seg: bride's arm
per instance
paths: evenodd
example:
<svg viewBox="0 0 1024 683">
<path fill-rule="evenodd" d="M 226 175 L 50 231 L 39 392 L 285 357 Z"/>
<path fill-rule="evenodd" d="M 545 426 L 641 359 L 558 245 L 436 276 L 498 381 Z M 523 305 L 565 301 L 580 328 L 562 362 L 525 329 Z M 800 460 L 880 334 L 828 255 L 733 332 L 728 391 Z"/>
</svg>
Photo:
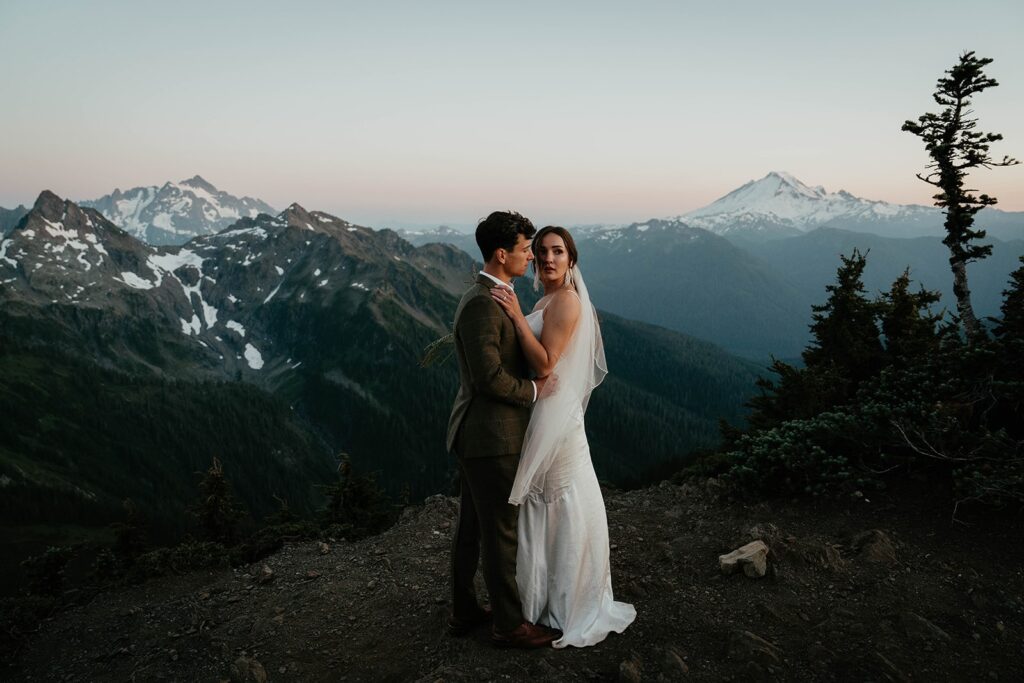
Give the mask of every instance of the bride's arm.
<svg viewBox="0 0 1024 683">
<path fill-rule="evenodd" d="M 578 297 L 567 291 L 556 293 L 545 309 L 543 328 L 540 341 L 535 337 L 520 308 L 514 293 L 502 299 L 496 287 L 491 290 L 495 300 L 511 318 L 528 363 L 538 377 L 545 377 L 549 375 L 567 346 L 580 314 L 581 305 Z"/>
</svg>

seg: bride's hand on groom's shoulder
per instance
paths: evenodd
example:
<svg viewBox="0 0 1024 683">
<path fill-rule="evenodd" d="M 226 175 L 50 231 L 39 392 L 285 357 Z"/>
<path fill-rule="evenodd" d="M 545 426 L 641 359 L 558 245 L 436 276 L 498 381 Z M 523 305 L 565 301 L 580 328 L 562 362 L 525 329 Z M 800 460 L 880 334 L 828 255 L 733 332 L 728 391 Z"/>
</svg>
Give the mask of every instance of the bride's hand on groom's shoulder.
<svg viewBox="0 0 1024 683">
<path fill-rule="evenodd" d="M 514 321 L 520 318 L 524 317 L 517 297 L 513 290 L 506 286 L 496 285 L 489 290 L 492 298 L 509 316 Z"/>
</svg>

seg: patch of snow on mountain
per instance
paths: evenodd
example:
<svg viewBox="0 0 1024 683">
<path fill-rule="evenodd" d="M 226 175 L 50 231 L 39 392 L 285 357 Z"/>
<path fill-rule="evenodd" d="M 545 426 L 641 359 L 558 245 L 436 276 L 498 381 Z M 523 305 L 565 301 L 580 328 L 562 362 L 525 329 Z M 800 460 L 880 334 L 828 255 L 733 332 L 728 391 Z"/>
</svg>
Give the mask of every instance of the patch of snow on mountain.
<svg viewBox="0 0 1024 683">
<path fill-rule="evenodd" d="M 258 227 L 241 227 L 224 231 L 217 236 L 219 237 L 245 235 L 247 234 L 256 236 L 261 239 L 265 239 L 267 235 L 266 231 L 262 228 Z"/>
<path fill-rule="evenodd" d="M 133 288 L 143 290 L 153 289 L 154 283 L 142 278 L 135 273 L 130 271 L 125 271 L 121 273 L 121 281 L 125 284 Z"/>
<path fill-rule="evenodd" d="M 261 353 L 251 343 L 247 343 L 245 347 L 244 354 L 249 367 L 255 370 L 259 370 L 263 367 L 264 363 Z"/>
<path fill-rule="evenodd" d="M 241 324 L 233 320 L 228 320 L 225 324 L 227 328 L 234 331 L 243 337 L 246 335 L 246 331 L 245 327 Z"/>
<path fill-rule="evenodd" d="M 171 215 L 165 211 L 154 216 L 151 222 L 154 226 L 170 232 L 175 232 L 171 222 Z"/>
<path fill-rule="evenodd" d="M 190 265 L 194 267 L 202 274 L 201 269 L 203 258 L 191 250 L 185 249 L 181 249 L 176 252 L 169 252 L 150 255 L 147 260 L 147 265 L 157 273 L 163 272 L 170 273 L 183 266 Z"/>
<path fill-rule="evenodd" d="M 180 190 L 186 190 L 194 194 L 196 198 L 202 199 L 211 203 L 216 203 L 216 199 L 213 194 L 212 194 L 192 179 L 175 184 L 172 184 Z"/>
<path fill-rule="evenodd" d="M 201 323 L 198 315 L 194 314 L 190 322 L 183 319 L 179 319 L 182 326 L 182 334 L 191 335 L 193 334 L 198 335 L 201 330 Z"/>
<path fill-rule="evenodd" d="M 181 286 L 187 300 L 191 303 L 193 294 L 198 298 L 204 321 L 209 329 L 217 322 L 218 309 L 207 302 L 202 295 L 201 286 L 203 278 L 202 266 L 203 258 L 190 250 L 182 248 L 178 251 L 150 255 L 146 263 L 158 278 L 156 286 L 161 284 L 164 274 L 170 275 Z M 194 285 L 187 285 L 173 272 L 185 266 L 193 266 L 198 272 L 199 277 Z"/>
<path fill-rule="evenodd" d="M 84 270 L 87 271 L 91 270 L 92 265 L 85 257 L 84 251 L 80 251 L 77 255 L 77 260 L 84 266 Z M 102 262 L 102 256 L 99 261 Z"/>
<path fill-rule="evenodd" d="M 6 256 L 9 246 L 14 243 L 12 239 L 4 239 L 0 244 L 0 261 L 6 263 L 16 269 L 18 265 L 16 261 Z"/>
<path fill-rule="evenodd" d="M 265 299 L 262 304 L 268 303 L 276 294 L 280 288 L 282 283 L 278 283 L 278 284 L 270 293 Z"/>
<path fill-rule="evenodd" d="M 156 196 L 156 187 L 140 188 L 134 195 L 123 198 L 114 202 L 114 211 L 112 215 L 107 217 L 114 222 L 119 223 L 128 231 L 134 233 L 144 232 L 146 226 L 141 219 L 142 212 L 152 203 Z M 116 216 L 120 220 L 113 220 Z"/>
</svg>

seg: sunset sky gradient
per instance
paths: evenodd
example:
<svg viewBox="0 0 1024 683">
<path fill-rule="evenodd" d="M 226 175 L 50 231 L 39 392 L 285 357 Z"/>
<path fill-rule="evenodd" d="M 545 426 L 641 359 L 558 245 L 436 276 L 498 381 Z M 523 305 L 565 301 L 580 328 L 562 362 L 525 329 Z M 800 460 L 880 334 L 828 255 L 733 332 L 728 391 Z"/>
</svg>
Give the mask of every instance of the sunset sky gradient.
<svg viewBox="0 0 1024 683">
<path fill-rule="evenodd" d="M 930 96 L 936 80 L 965 49 L 996 59 L 988 71 L 1001 85 L 975 98 L 981 129 L 1005 134 L 992 152 L 1024 157 L 1024 3 L 1004 1 L 700 3 L 682 2 L 290 2 L 69 2 L 0 0 L 0 207 L 31 204 L 43 188 L 72 199 L 95 198 L 114 190 L 201 175 L 229 193 L 258 197 L 281 209 L 294 201 L 375 227 L 469 225 L 494 208 L 515 208 L 545 224 L 617 223 L 678 214 L 697 208 L 772 170 L 786 170 L 806 183 L 896 203 L 930 203 L 931 189 L 913 177 L 928 161 L 920 140 L 899 130 L 903 120 L 937 108 Z M 973 185 L 999 198 L 1002 210 L 1024 210 L 1024 166 L 978 173 Z"/>
</svg>

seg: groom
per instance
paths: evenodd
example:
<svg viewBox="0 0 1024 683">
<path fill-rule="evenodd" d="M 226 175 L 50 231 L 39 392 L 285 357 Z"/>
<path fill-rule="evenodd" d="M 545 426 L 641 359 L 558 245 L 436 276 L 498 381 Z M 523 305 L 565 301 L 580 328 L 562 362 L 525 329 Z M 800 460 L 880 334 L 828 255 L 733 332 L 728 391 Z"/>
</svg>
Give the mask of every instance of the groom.
<svg viewBox="0 0 1024 683">
<path fill-rule="evenodd" d="M 479 557 L 483 556 L 483 574 L 493 608 L 492 640 L 495 645 L 528 648 L 547 646 L 562 634 L 524 621 L 516 580 L 517 532 L 518 508 L 508 503 L 533 402 L 545 383 L 545 379 L 527 380 L 528 367 L 510 319 L 488 294 L 492 286 L 511 285 L 512 279 L 524 275 L 532 258 L 531 241 L 536 229 L 528 219 L 515 212 L 493 212 L 477 226 L 475 237 L 486 265 L 463 296 L 455 314 L 454 339 L 460 374 L 460 385 L 449 423 L 446 446 L 457 455 L 461 477 L 461 497 L 452 550 L 453 609 L 447 624 L 452 635 L 465 635 L 492 617 L 477 601 L 474 583 Z"/>
</svg>

